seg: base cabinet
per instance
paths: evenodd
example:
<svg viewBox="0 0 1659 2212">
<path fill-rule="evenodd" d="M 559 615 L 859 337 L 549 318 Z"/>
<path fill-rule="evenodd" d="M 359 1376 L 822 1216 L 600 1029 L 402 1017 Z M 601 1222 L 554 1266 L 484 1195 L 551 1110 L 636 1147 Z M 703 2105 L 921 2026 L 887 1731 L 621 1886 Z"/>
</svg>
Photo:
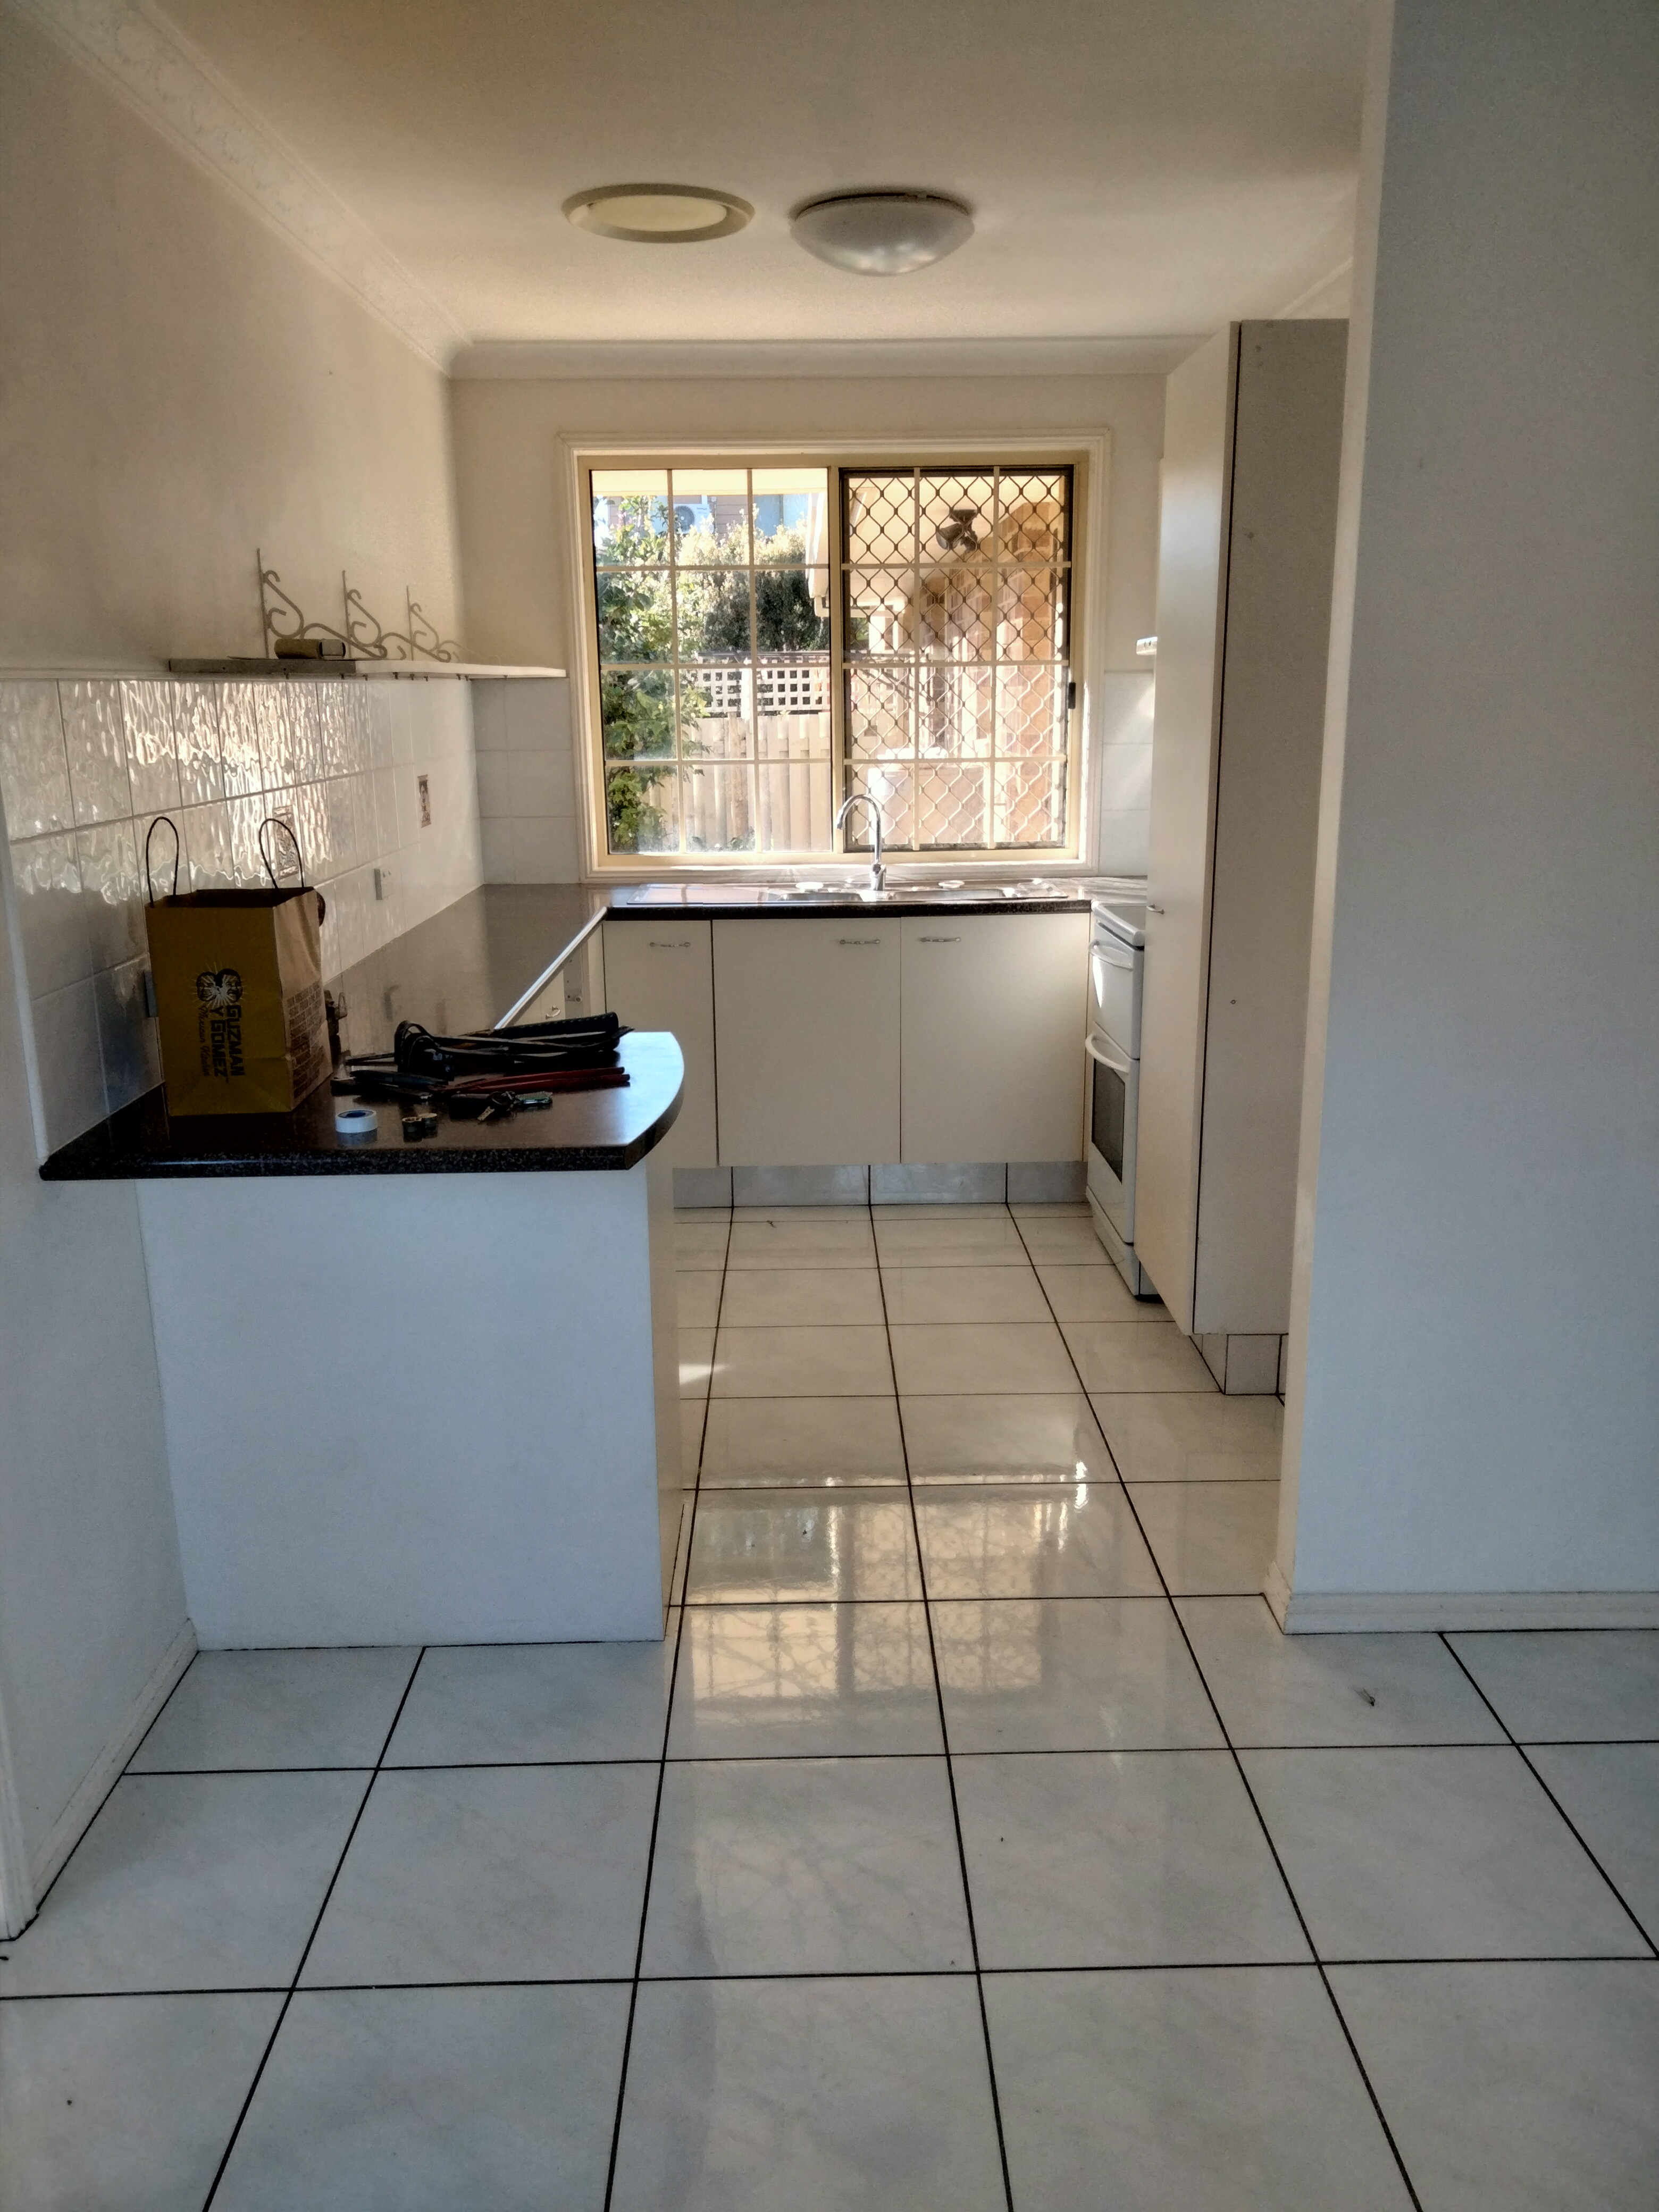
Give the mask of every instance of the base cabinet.
<svg viewBox="0 0 1659 2212">
<path fill-rule="evenodd" d="M 712 923 L 720 1164 L 749 1166 L 827 1166 L 897 1163 L 900 1159 L 901 921 L 838 915 L 822 919 L 718 920 Z"/>
<path fill-rule="evenodd" d="M 632 1029 L 669 1031 L 679 1044 L 685 1066 L 684 1097 L 679 1117 L 659 1150 L 671 1167 L 714 1167 L 721 1157 L 717 1143 L 715 1057 L 711 924 L 708 920 L 619 919 L 611 915 L 603 924 L 605 994 L 607 1007 Z"/>
<path fill-rule="evenodd" d="M 1056 1161 L 1082 1158 L 1089 915 L 1079 914 L 904 917 L 902 922 L 902 1159 L 913 1164 Z"/>
</svg>

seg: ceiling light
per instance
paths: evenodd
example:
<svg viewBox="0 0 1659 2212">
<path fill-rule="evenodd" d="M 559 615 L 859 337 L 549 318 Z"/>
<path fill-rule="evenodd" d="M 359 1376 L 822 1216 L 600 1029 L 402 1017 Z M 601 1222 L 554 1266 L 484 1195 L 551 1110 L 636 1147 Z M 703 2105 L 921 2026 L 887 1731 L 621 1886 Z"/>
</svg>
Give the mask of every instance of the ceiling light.
<svg viewBox="0 0 1659 2212">
<path fill-rule="evenodd" d="M 974 228 L 969 210 L 962 203 L 945 196 L 919 191 L 891 191 L 839 194 L 809 202 L 795 210 L 791 227 L 796 240 L 809 252 L 836 267 L 861 274 L 889 276 L 920 269 L 944 258 L 965 242 Z"/>
<path fill-rule="evenodd" d="M 753 216 L 752 205 L 733 195 L 698 186 L 635 183 L 595 188 L 574 195 L 564 203 L 562 210 L 573 225 L 595 234 L 634 242 L 659 244 L 691 243 L 726 236 L 745 227 Z"/>
</svg>

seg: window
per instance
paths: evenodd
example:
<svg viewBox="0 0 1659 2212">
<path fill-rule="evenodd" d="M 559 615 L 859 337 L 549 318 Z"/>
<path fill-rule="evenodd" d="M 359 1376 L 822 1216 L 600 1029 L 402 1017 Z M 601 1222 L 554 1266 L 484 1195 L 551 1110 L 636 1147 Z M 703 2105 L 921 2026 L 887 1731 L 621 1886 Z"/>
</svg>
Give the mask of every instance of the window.
<svg viewBox="0 0 1659 2212">
<path fill-rule="evenodd" d="M 1070 641 L 1073 471 L 1066 464 L 848 469 L 808 464 L 592 467 L 589 472 L 596 720 L 606 851 L 614 858 L 805 857 L 869 848 L 866 809 L 849 819 L 844 842 L 833 826 L 836 806 L 849 793 L 866 792 L 880 805 L 888 849 L 920 854 L 1069 854 L 1076 849 Z"/>
</svg>

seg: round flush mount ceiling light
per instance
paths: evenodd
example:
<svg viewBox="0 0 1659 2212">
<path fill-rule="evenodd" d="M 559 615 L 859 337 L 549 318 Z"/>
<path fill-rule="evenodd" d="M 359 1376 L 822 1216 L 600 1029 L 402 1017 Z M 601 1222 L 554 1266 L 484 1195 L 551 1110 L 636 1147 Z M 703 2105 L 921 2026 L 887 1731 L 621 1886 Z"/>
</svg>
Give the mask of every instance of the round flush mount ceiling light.
<svg viewBox="0 0 1659 2212">
<path fill-rule="evenodd" d="M 564 203 L 562 211 L 575 227 L 598 235 L 637 243 L 683 244 L 716 239 L 744 228 L 753 216 L 752 205 L 734 195 L 699 186 L 644 183 L 635 183 L 594 188 L 576 194 Z"/>
<path fill-rule="evenodd" d="M 970 210 L 961 202 L 942 195 L 908 190 L 841 193 L 804 204 L 792 216 L 792 234 L 808 252 L 836 267 L 863 275 L 888 276 L 909 272 L 936 262 L 961 246 L 974 232 Z"/>
</svg>

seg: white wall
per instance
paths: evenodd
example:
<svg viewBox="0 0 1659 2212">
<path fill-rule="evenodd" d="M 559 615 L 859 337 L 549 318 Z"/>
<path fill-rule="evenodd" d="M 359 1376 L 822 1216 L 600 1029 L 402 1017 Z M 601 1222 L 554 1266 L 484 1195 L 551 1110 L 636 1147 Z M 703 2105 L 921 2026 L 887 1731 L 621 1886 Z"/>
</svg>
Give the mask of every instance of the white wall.
<svg viewBox="0 0 1659 2212">
<path fill-rule="evenodd" d="M 459 380 L 451 386 L 457 495 L 469 649 L 483 661 L 574 667 L 585 644 L 570 634 L 570 562 L 559 439 L 726 442 L 739 452 L 749 441 L 914 437 L 920 447 L 959 437 L 1110 433 L 1108 543 L 1091 556 L 1106 560 L 1104 641 L 1096 663 L 1109 674 L 1097 705 L 1095 799 L 1106 839 L 1102 865 L 1119 872 L 1144 872 L 1150 741 L 1144 713 L 1150 665 L 1135 655 L 1135 640 L 1152 629 L 1156 591 L 1158 461 L 1162 445 L 1163 378 L 1150 376 L 736 378 L 687 380 Z M 525 832 L 523 842 L 542 856 L 562 848 L 562 833 Z M 497 836 L 489 850 L 500 855 L 507 840 Z"/>
<path fill-rule="evenodd" d="M 385 625 L 402 629 L 405 585 L 446 634 L 456 633 L 458 613 L 445 379 L 11 9 L 0 5 L 0 668 L 155 668 L 168 657 L 262 650 L 255 547 L 310 613 L 339 623 L 343 568 Z"/>
<path fill-rule="evenodd" d="M 37 1863 L 56 1823 L 185 1624 L 185 1601 L 163 1436 L 159 1386 L 134 1187 L 122 1184 L 48 1185 L 40 1182 L 26 1076 L 26 1036 L 13 916 L 0 902 L 0 1697 L 10 1745 L 9 1785 L 26 1856 Z"/>
<path fill-rule="evenodd" d="M 1648 1592 L 1659 1587 L 1659 274 L 1654 258 L 1659 15 L 1650 1 L 1395 0 L 1388 78 L 1374 77 L 1364 159 L 1329 694 L 1279 1559 L 1296 1624 L 1316 1626 L 1322 1594 Z M 1515 1618 L 1564 1619 L 1575 1609 L 1542 1599 Z"/>
</svg>

